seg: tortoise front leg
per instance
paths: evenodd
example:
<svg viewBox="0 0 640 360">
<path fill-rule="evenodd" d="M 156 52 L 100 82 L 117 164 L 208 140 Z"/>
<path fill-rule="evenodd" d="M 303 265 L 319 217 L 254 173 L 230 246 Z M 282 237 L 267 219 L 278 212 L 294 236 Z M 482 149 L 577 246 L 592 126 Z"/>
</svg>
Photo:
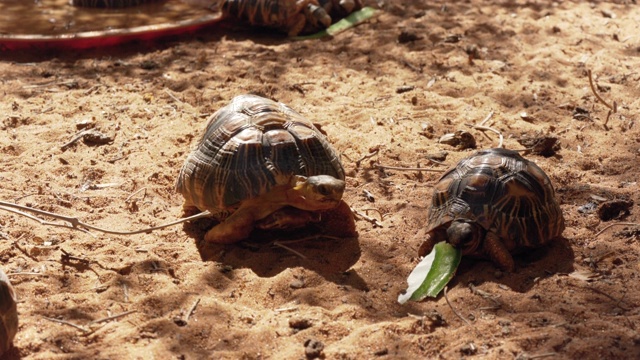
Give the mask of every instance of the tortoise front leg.
<svg viewBox="0 0 640 360">
<path fill-rule="evenodd" d="M 503 243 L 493 231 L 488 231 L 486 235 L 483 246 L 484 253 L 501 269 L 512 273 L 515 269 L 515 264 L 513 258 Z"/>
<path fill-rule="evenodd" d="M 433 249 L 433 248 L 436 244 L 436 240 L 435 239 L 431 234 L 427 234 L 426 237 L 422 243 L 418 250 L 418 254 L 423 257 L 430 253 Z"/>
<path fill-rule="evenodd" d="M 206 233 L 204 237 L 205 241 L 213 243 L 228 244 L 237 242 L 248 238 L 254 228 L 256 215 L 249 209 L 240 208 L 219 224 L 215 226 Z"/>
</svg>

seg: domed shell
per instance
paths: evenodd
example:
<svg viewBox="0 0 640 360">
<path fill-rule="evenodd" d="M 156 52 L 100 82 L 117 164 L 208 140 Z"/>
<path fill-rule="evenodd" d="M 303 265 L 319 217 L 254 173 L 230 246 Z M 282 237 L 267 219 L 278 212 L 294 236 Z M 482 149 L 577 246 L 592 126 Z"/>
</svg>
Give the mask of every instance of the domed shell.
<svg viewBox="0 0 640 360">
<path fill-rule="evenodd" d="M 290 184 L 291 176 L 329 175 L 344 181 L 344 171 L 336 153 L 321 132 L 308 120 L 284 104 L 254 95 L 242 95 L 234 98 L 230 104 L 217 111 L 209 120 L 204 134 L 197 147 L 188 157 L 179 175 L 176 188 L 185 197 L 185 206 L 194 206 L 201 210 L 209 210 L 214 216 L 221 217 L 238 207 L 242 201 L 266 194 L 275 186 Z"/>
<path fill-rule="evenodd" d="M 554 191 L 550 180 L 543 170 L 534 163 L 525 159 L 514 151 L 503 149 L 490 149 L 480 151 L 469 157 L 464 159 L 443 175 L 435 186 L 431 205 L 428 216 L 428 233 L 449 225 L 455 219 L 467 219 L 475 222 L 487 231 L 491 230 L 499 237 L 509 251 L 522 247 L 537 247 L 561 235 L 565 227 L 563 215 L 554 195 Z"/>
</svg>

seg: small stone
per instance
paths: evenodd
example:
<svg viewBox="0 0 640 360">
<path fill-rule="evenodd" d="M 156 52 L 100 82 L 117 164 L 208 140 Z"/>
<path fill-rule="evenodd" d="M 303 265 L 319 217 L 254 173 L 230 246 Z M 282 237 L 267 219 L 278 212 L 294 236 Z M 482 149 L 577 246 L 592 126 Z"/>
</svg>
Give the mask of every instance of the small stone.
<svg viewBox="0 0 640 360">
<path fill-rule="evenodd" d="M 317 340 L 311 339 L 307 339 L 304 344 L 305 348 L 305 354 L 308 360 L 309 359 L 313 359 L 317 358 L 322 357 L 322 353 L 324 349 L 324 344 L 321 342 Z"/>
<path fill-rule="evenodd" d="M 303 288 L 305 284 L 303 279 L 295 279 L 290 283 L 290 287 L 294 289 L 298 289 Z"/>
<path fill-rule="evenodd" d="M 634 204 L 633 200 L 618 199 L 614 200 L 607 201 L 601 204 L 597 211 L 599 218 L 603 221 L 607 221 L 615 219 L 619 219 L 626 216 L 630 215 L 630 210 Z"/>
<path fill-rule="evenodd" d="M 374 352 L 374 355 L 377 356 L 381 356 L 388 355 L 389 352 L 387 348 L 383 348 L 383 349 L 378 350 Z"/>
<path fill-rule="evenodd" d="M 181 317 L 177 317 L 177 316 L 173 318 L 173 321 L 177 326 L 182 327 L 186 326 L 187 324 L 187 322 Z"/>
<path fill-rule="evenodd" d="M 398 37 L 398 43 L 402 44 L 422 39 L 423 37 L 416 34 L 416 33 L 408 31 L 401 31 L 401 32 Z"/>
<path fill-rule="evenodd" d="M 79 131 L 80 130 L 91 128 L 95 126 L 95 123 L 90 119 L 82 119 L 84 120 L 77 121 L 76 123 L 76 127 Z"/>
<path fill-rule="evenodd" d="M 293 329 L 299 331 L 309 328 L 313 326 L 311 319 L 305 318 L 301 318 L 297 317 L 295 318 L 290 318 L 289 321 L 289 327 Z"/>
<path fill-rule="evenodd" d="M 464 130 L 459 130 L 454 133 L 445 134 L 439 139 L 439 143 L 441 143 L 456 147 L 458 150 L 462 150 L 470 148 L 476 148 L 476 141 L 472 134 Z"/>
<path fill-rule="evenodd" d="M 470 342 L 464 345 L 460 348 L 460 352 L 464 355 L 472 355 L 476 354 L 478 349 L 477 348 L 473 342 Z"/>
<path fill-rule="evenodd" d="M 403 93 L 411 91 L 415 89 L 415 86 L 411 85 L 404 85 L 397 88 L 396 89 L 396 93 L 400 94 Z"/>
<path fill-rule="evenodd" d="M 113 138 L 97 130 L 93 129 L 94 130 L 87 130 L 83 135 L 83 140 L 85 144 L 90 145 L 101 145 L 110 143 L 114 141 Z"/>
</svg>

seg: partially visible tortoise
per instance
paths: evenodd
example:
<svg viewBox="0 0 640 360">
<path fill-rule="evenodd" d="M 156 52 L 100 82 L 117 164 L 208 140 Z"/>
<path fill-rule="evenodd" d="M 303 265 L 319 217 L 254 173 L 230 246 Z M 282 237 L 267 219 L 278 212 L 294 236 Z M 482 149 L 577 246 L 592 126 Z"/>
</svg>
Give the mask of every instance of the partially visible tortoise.
<svg viewBox="0 0 640 360">
<path fill-rule="evenodd" d="M 196 148 L 187 158 L 178 178 L 176 189 L 185 199 L 184 207 L 185 215 L 207 210 L 220 222 L 205 234 L 205 241 L 216 243 L 233 243 L 247 238 L 254 228 L 265 229 L 284 229 L 301 227 L 311 222 L 319 222 L 321 211 L 333 209 L 340 204 L 345 186 L 345 175 L 337 154 L 320 131 L 309 121 L 286 105 L 255 95 L 241 95 L 234 98 L 231 103 L 215 112 L 209 120 L 204 134 Z"/>
<path fill-rule="evenodd" d="M 0 349 L 0 356 L 11 348 L 12 343 L 18 329 L 18 320 L 16 300 L 16 296 L 13 288 L 6 274 L 0 268 Z"/>
<path fill-rule="evenodd" d="M 221 10 L 223 17 L 237 19 L 253 26 L 262 26 L 285 30 L 290 36 L 294 36 L 304 30 L 309 31 L 317 31 L 329 27 L 332 22 L 332 16 L 344 16 L 362 7 L 361 0 L 182 0 L 188 3 L 196 3 L 201 6 L 205 5 L 214 11 Z M 107 8 L 116 8 L 131 7 L 154 2 L 160 2 L 164 0 L 72 0 L 73 6 Z"/>
<path fill-rule="evenodd" d="M 552 240 L 560 237 L 565 227 L 563 215 L 554 195 L 554 190 L 548 176 L 535 163 L 525 159 L 514 151 L 497 148 L 480 151 L 462 160 L 442 176 L 434 188 L 431 206 L 428 213 L 427 238 L 419 249 L 419 254 L 423 256 L 429 253 L 437 242 L 445 241 L 462 250 L 462 254 L 489 259 L 504 270 L 513 271 L 515 267 L 514 261 L 511 255 L 524 249 L 538 247 Z"/>
</svg>

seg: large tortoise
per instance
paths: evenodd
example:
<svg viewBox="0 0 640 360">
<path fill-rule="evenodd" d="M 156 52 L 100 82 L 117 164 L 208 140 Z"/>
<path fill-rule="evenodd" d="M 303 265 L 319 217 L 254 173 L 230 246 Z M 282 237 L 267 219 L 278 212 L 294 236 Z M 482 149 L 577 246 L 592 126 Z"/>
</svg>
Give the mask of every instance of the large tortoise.
<svg viewBox="0 0 640 360">
<path fill-rule="evenodd" d="M 462 254 L 489 259 L 504 270 L 513 271 L 515 266 L 512 254 L 527 248 L 538 247 L 552 240 L 560 237 L 565 227 L 563 214 L 554 196 L 554 190 L 548 177 L 541 168 L 534 163 L 525 159 L 516 152 L 500 148 L 480 151 L 460 161 L 456 166 L 445 172 L 434 188 L 431 206 L 428 213 L 427 238 L 418 251 L 421 256 L 428 254 L 437 242 L 447 241 L 457 248 L 462 250 Z"/>
<path fill-rule="evenodd" d="M 301 227 L 321 220 L 321 212 L 337 207 L 340 203 L 345 186 L 343 169 L 337 155 L 324 136 L 312 123 L 286 105 L 255 95 L 241 95 L 234 98 L 231 103 L 215 112 L 209 120 L 204 134 L 196 148 L 187 158 L 178 178 L 176 189 L 185 198 L 184 209 L 185 214 L 208 210 L 214 218 L 221 222 L 206 233 L 205 241 L 217 243 L 232 243 L 247 238 L 254 228 L 265 229 L 284 229 Z"/>
<path fill-rule="evenodd" d="M 6 274 L 0 268 L 0 356 L 9 349 L 18 330 L 18 318 L 15 292 Z"/>
</svg>

